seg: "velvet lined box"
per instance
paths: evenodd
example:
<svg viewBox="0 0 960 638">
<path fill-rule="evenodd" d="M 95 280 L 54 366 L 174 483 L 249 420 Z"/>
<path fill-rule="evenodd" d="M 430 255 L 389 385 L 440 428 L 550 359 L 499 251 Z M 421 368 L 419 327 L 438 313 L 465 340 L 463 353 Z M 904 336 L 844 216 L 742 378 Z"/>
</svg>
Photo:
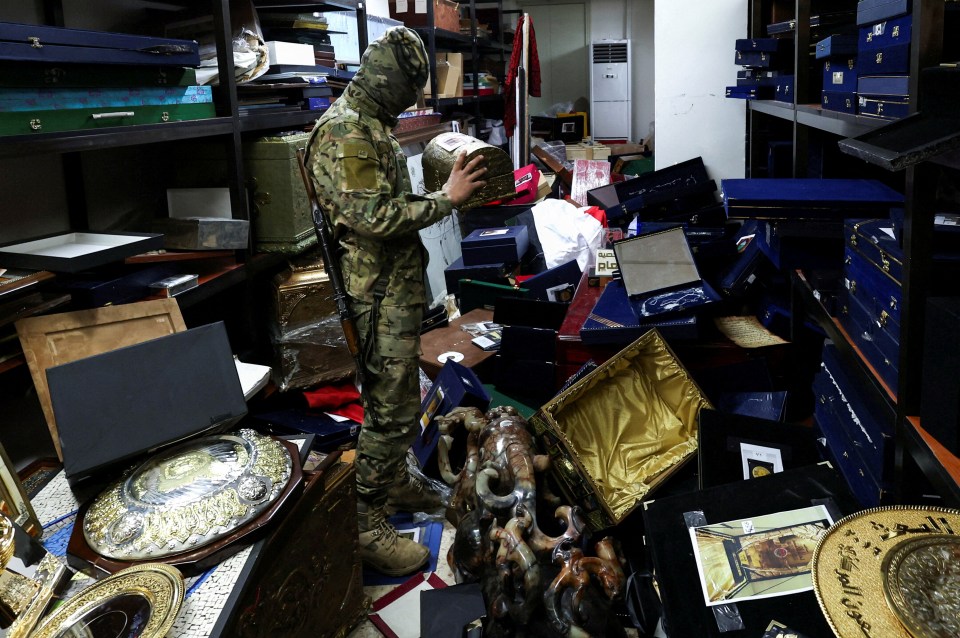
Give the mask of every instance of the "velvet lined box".
<svg viewBox="0 0 960 638">
<path fill-rule="evenodd" d="M 529 419 L 541 448 L 548 452 L 552 461 L 551 472 L 567 498 L 581 508 L 589 524 L 597 530 L 619 524 L 645 499 L 694 456 L 697 449 L 698 414 L 701 408 L 712 406 L 657 330 L 651 330 L 544 405 Z"/>
</svg>

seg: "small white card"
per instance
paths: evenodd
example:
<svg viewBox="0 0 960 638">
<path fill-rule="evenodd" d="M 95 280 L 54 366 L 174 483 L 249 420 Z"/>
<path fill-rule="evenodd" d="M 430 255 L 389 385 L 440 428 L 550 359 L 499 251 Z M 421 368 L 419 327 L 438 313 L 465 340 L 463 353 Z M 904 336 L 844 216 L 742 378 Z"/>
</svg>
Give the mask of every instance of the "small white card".
<svg viewBox="0 0 960 638">
<path fill-rule="evenodd" d="M 756 478 L 784 471 L 783 466 L 781 451 L 775 448 L 741 442 L 740 446 L 743 474 L 744 479 Z"/>
<path fill-rule="evenodd" d="M 408 10 L 408 4 L 407 0 L 396 0 L 396 5 L 397 9 L 396 9 L 398 13 L 406 13 Z"/>
<path fill-rule="evenodd" d="M 426 0 L 415 0 L 415 13 L 420 14 L 427 13 L 427 9 Z"/>
</svg>

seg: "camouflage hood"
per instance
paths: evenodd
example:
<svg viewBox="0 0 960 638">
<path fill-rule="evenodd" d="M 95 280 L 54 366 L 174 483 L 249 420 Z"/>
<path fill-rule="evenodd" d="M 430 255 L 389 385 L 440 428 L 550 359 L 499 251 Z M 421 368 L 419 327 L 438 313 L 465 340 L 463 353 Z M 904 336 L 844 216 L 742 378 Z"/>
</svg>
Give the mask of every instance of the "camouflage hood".
<svg viewBox="0 0 960 638">
<path fill-rule="evenodd" d="M 344 96 L 351 105 L 359 111 L 374 116 L 390 126 L 394 126 L 400 113 L 416 103 L 418 91 L 425 85 L 429 71 L 426 52 L 420 37 L 414 31 L 402 26 L 388 28 L 384 35 L 369 44 L 361 59 L 360 68 L 346 89 Z"/>
</svg>

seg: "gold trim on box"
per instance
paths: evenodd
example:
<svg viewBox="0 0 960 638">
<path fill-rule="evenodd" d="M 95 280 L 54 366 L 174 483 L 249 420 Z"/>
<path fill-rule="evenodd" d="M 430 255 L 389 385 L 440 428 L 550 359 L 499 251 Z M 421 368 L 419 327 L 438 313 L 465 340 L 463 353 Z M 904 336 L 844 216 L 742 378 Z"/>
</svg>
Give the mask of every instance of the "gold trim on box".
<svg viewBox="0 0 960 638">
<path fill-rule="evenodd" d="M 851 636 L 874 636 L 886 638 L 919 638 L 926 635 L 945 636 L 953 634 L 914 634 L 901 623 L 897 614 L 887 602 L 885 582 L 889 582 L 889 575 L 884 571 L 893 565 L 891 556 L 904 549 L 906 541 L 956 535 L 960 530 L 960 510 L 935 507 L 909 506 L 893 506 L 868 509 L 848 516 L 836 522 L 822 537 L 815 550 L 812 562 L 812 580 L 818 603 L 835 635 L 839 638 Z"/>
<path fill-rule="evenodd" d="M 179 571 L 165 564 L 147 563 L 124 569 L 84 589 L 69 599 L 52 614 L 30 638 L 58 638 L 71 635 L 87 635 L 88 625 L 80 624 L 104 617 L 110 610 L 110 605 L 125 597 L 138 598 L 149 605 L 146 624 L 142 626 L 124 626 L 125 632 L 110 634 L 119 638 L 162 638 L 172 627 L 184 599 L 184 581 Z"/>
<path fill-rule="evenodd" d="M 653 490 L 691 459 L 697 450 L 698 411 L 710 404 L 656 329 L 646 333 L 609 360 L 542 407 L 530 420 L 539 436 L 545 441 L 561 483 L 581 508 L 590 524 L 599 529 L 620 523 Z"/>
</svg>

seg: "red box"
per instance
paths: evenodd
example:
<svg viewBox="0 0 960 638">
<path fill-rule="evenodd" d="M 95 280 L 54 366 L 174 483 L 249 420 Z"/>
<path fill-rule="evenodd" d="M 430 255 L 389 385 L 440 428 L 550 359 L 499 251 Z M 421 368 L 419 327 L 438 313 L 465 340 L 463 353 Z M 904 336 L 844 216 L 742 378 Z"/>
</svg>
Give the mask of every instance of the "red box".
<svg viewBox="0 0 960 638">
<path fill-rule="evenodd" d="M 537 200 L 538 194 L 538 188 L 540 176 L 540 172 L 534 164 L 530 164 L 514 171 L 515 185 L 518 196 L 509 202 L 514 205 L 531 203 Z"/>
</svg>

